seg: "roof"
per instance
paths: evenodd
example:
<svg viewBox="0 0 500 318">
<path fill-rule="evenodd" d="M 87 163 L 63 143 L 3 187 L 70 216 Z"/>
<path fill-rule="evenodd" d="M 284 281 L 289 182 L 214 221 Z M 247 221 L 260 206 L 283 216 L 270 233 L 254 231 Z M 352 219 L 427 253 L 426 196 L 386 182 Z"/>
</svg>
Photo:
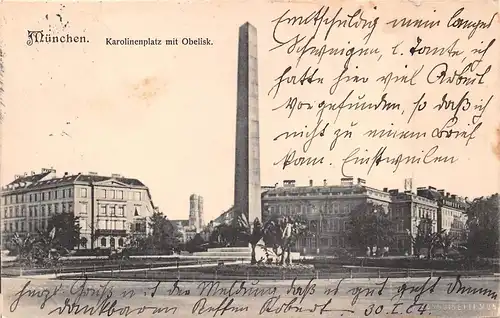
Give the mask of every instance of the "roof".
<svg viewBox="0 0 500 318">
<path fill-rule="evenodd" d="M 327 186 L 302 186 L 284 187 L 280 187 L 273 189 L 268 190 L 265 194 L 267 195 L 272 194 L 279 194 L 294 193 L 298 194 L 315 193 L 345 192 L 364 193 L 368 187 L 360 185 L 347 186 L 337 185 L 329 185 Z"/>
<path fill-rule="evenodd" d="M 28 183 L 33 183 L 38 181 L 42 179 L 51 173 L 50 171 L 42 173 L 27 176 L 23 176 L 14 180 L 10 183 L 7 185 L 11 185 L 23 182 Z"/>
<path fill-rule="evenodd" d="M 183 226 L 188 226 L 189 224 L 189 220 L 168 220 L 172 223 L 176 223 L 179 224 L 179 223 Z"/>
<path fill-rule="evenodd" d="M 142 182 L 137 179 L 131 178 L 116 177 L 93 175 L 87 175 L 79 174 L 78 177 L 77 181 L 82 182 L 100 182 L 113 179 L 131 186 L 138 186 L 145 187 L 145 186 Z"/>
<path fill-rule="evenodd" d="M 86 183 L 95 182 L 100 182 L 108 180 L 116 180 L 127 185 L 135 187 L 146 187 L 144 183 L 137 179 L 132 178 L 116 177 L 110 176 L 88 175 L 81 174 L 71 175 L 67 175 L 60 177 L 42 180 L 52 172 L 47 172 L 39 174 L 23 177 L 16 179 L 7 185 L 12 185 L 19 184 L 20 186 L 11 190 L 35 189 L 40 187 L 56 185 L 68 184 L 72 184 L 75 182 L 82 182 Z"/>
</svg>

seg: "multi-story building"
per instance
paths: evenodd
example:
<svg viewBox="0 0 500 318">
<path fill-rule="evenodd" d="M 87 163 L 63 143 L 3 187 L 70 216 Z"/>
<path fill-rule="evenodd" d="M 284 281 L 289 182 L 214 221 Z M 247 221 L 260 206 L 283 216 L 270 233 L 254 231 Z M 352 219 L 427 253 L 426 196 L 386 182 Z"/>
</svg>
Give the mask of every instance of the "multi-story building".
<svg viewBox="0 0 500 318">
<path fill-rule="evenodd" d="M 171 223 L 181 235 L 180 240 L 182 241 L 181 242 L 185 243 L 191 240 L 197 233 L 196 229 L 190 225 L 190 220 L 170 220 Z"/>
<path fill-rule="evenodd" d="M 391 197 L 390 216 L 395 226 L 394 231 L 395 235 L 393 243 L 391 247 L 391 252 L 402 254 L 406 253 L 410 255 L 413 254 L 413 247 L 408 234 L 416 237 L 420 223 L 424 219 L 428 219 L 432 220 L 432 224 L 423 223 L 424 228 L 421 229 L 435 233 L 438 228 L 438 205 L 436 201 L 416 194 L 411 191 L 400 192 L 396 190 L 388 190 Z"/>
<path fill-rule="evenodd" d="M 70 175 L 66 173 L 58 178 L 54 169 L 42 169 L 41 173 L 34 173 L 15 176 L 14 180 L 2 189 L 2 206 L 4 218 L 2 236 L 4 246 L 9 243 L 11 237 L 15 232 L 22 236 L 28 233 L 36 234 L 38 230 L 46 230 L 51 217 L 58 213 L 74 213 L 79 219 L 81 245 L 74 248 L 112 248 L 124 246 L 128 234 L 142 235 L 147 233 L 147 218 L 154 212 L 155 208 L 148 188 L 139 180 L 115 174 L 111 176 L 100 176 L 96 173 Z"/>
<path fill-rule="evenodd" d="M 383 189 L 379 190 L 366 186 L 365 180 L 359 178 L 355 184 L 354 178 L 342 178 L 340 185 L 328 185 L 326 179 L 320 186 L 314 185 L 312 180 L 308 186 L 296 186 L 294 180 L 284 180 L 282 186 L 263 187 L 262 198 L 262 215 L 264 223 L 274 216 L 284 217 L 289 216 L 295 217 L 299 216 L 306 220 L 313 231 L 312 235 L 297 241 L 295 249 L 301 253 L 310 254 L 322 253 L 339 248 L 347 247 L 347 225 L 349 221 L 351 211 L 358 205 L 370 202 L 382 206 L 388 213 L 394 224 L 395 239 L 388 253 L 402 254 L 414 252 L 408 232 L 411 236 L 416 236 L 421 219 L 432 219 L 432 224 L 425 224 L 425 229 L 434 233 L 445 229 L 449 232 L 454 234 L 454 241 L 459 243 L 465 239 L 467 217 L 465 213 L 466 201 L 458 197 L 432 187 L 424 188 L 418 188 L 415 194 L 410 188 L 405 191 Z M 231 224 L 235 212 L 232 207 L 212 221 L 214 226 L 224 223 Z"/>
<path fill-rule="evenodd" d="M 308 186 L 296 186 L 294 180 L 285 180 L 282 187 L 277 187 L 263 193 L 263 220 L 265 221 L 273 216 L 289 216 L 294 217 L 300 215 L 309 222 L 309 227 L 314 232 L 311 236 L 297 240 L 295 250 L 305 254 L 317 254 L 338 248 L 345 248 L 347 244 L 347 238 L 346 231 L 351 211 L 361 204 L 372 203 L 379 205 L 388 212 L 391 198 L 389 193 L 366 186 L 365 180 L 358 178 L 357 183 L 352 178 L 341 178 L 341 185 L 328 185 L 325 179 L 323 185 L 315 186 L 311 180 Z"/>
<path fill-rule="evenodd" d="M 467 222 L 467 216 L 466 212 L 467 208 L 467 198 L 463 198 L 445 191 L 442 189 L 438 190 L 434 187 L 430 186 L 426 188 L 422 187 L 417 189 L 418 195 L 434 200 L 437 204 L 438 208 L 437 219 L 437 231 L 445 230 L 453 236 L 454 241 L 460 244 L 466 242 L 467 238 L 467 230 L 466 226 Z"/>
</svg>

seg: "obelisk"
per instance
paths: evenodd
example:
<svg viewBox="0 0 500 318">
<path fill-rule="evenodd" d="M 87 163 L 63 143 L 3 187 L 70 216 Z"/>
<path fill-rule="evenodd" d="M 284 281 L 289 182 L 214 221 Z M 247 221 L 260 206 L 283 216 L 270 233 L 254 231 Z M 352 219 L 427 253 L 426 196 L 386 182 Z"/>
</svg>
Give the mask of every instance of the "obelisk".
<svg viewBox="0 0 500 318">
<path fill-rule="evenodd" d="M 239 27 L 238 66 L 236 136 L 235 158 L 234 221 L 236 225 L 243 225 L 250 228 L 256 217 L 262 222 L 261 207 L 260 157 L 259 126 L 258 89 L 257 54 L 257 29 L 248 22 Z"/>
</svg>

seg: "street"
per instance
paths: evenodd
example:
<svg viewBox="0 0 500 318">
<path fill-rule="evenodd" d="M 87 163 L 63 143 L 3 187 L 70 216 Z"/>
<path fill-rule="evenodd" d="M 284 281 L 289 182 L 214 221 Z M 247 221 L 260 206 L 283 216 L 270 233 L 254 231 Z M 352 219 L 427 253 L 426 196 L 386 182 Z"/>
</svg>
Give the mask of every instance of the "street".
<svg viewBox="0 0 500 318">
<path fill-rule="evenodd" d="M 297 317 L 323 315 L 330 317 L 400 317 L 431 316 L 454 317 L 494 317 L 498 315 L 498 298 L 499 282 L 497 278 L 432 278 L 395 279 L 382 279 L 287 281 L 220 281 L 198 282 L 152 282 L 75 280 L 71 281 L 16 278 L 2 278 L 3 308 L 3 317 L 46 317 L 53 316 L 68 317 L 79 316 L 86 317 L 95 316 L 154 317 L 173 316 L 234 317 L 243 315 L 248 317 L 282 315 L 288 317 Z"/>
</svg>

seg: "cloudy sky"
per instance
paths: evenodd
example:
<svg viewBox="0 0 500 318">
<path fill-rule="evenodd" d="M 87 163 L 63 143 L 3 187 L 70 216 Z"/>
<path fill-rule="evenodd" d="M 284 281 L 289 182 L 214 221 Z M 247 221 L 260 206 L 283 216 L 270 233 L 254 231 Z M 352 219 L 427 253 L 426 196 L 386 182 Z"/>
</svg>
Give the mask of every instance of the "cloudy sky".
<svg viewBox="0 0 500 318">
<path fill-rule="evenodd" d="M 497 192 L 499 187 L 499 160 L 494 151 L 498 136 L 498 58 L 498 43 L 493 43 L 477 71 L 482 73 L 488 65 L 492 65 L 483 85 L 460 86 L 447 84 L 427 84 L 425 78 L 434 65 L 447 62 L 450 75 L 454 69 L 462 70 L 474 57 L 469 51 L 474 48 L 484 48 L 498 32 L 498 22 L 468 38 L 469 31 L 446 28 L 446 24 L 458 7 L 404 5 L 396 7 L 369 4 L 344 7 L 337 17 L 342 18 L 361 9 L 366 20 L 380 19 L 367 45 L 362 38 L 371 31 L 333 27 L 327 40 L 323 41 L 326 27 L 319 28 L 315 46 L 380 48 L 380 54 L 351 60 L 348 74 L 369 77 L 368 83 L 341 83 L 333 96 L 328 93 L 330 87 L 343 68 L 345 57 L 325 56 L 320 64 L 314 57 L 304 57 L 293 73 L 299 77 L 309 67 L 318 68 L 317 77 L 324 77 L 323 84 L 282 85 L 276 98 L 268 95 L 275 79 L 290 65 L 296 66 L 298 54 L 285 54 L 283 47 L 272 51 L 274 20 L 290 9 L 287 16 L 308 15 L 322 7 L 309 4 L 243 2 L 235 4 L 136 4 L 8 4 L 3 6 L 2 35 L 5 52 L 5 92 L 6 116 L 2 128 L 1 184 L 9 182 L 16 174 L 51 166 L 61 173 L 95 172 L 106 175 L 116 173 L 139 179 L 150 187 L 155 202 L 170 218 L 188 218 L 189 194 L 196 193 L 205 197 L 205 213 L 209 220 L 231 206 L 233 200 L 238 27 L 248 20 L 258 28 L 261 153 L 261 175 L 263 185 L 272 185 L 285 179 L 294 179 L 305 186 L 311 178 L 317 183 L 339 184 L 343 160 L 359 146 L 359 156 L 374 156 L 381 147 L 388 146 L 383 156 L 421 156 L 435 146 L 440 147 L 434 156 L 453 156 L 458 160 L 453 164 L 401 164 L 395 172 L 395 165 L 379 164 L 368 173 L 369 165 L 345 164 L 343 173 L 366 179 L 368 185 L 376 187 L 403 188 L 403 179 L 412 177 L 415 187 L 432 185 L 463 196 L 473 197 Z M 416 85 L 390 84 L 386 90 L 386 98 L 401 105 L 398 111 L 368 111 L 342 110 L 336 122 L 337 112 L 324 110 L 322 124 L 329 124 L 323 138 L 316 138 L 305 155 L 300 153 L 305 139 L 272 140 L 283 132 L 315 127 L 316 111 L 296 110 L 290 118 L 283 108 L 272 111 L 292 96 L 317 105 L 321 100 L 338 104 L 353 90 L 352 100 L 380 101 L 384 86 L 375 79 L 391 72 L 410 75 L 422 68 Z M 483 123 L 467 147 L 464 140 L 441 140 L 430 137 L 432 130 L 445 124 L 454 112 L 432 110 L 433 105 L 441 103 L 444 94 L 457 103 L 467 91 L 471 104 L 483 104 L 493 95 L 479 122 Z M 210 38 L 215 45 L 194 47 L 180 46 L 123 47 L 106 45 L 106 38 L 149 38 Z M 393 29 L 384 24 L 394 18 L 393 12 L 407 12 L 415 17 L 441 20 L 441 27 L 430 30 Z M 46 33 L 81 35 L 90 41 L 84 44 L 26 44 L 28 30 L 42 30 Z M 366 130 L 383 128 L 426 131 L 429 137 L 417 140 L 369 139 L 361 137 Z M 411 55 L 409 50 L 419 36 L 425 46 L 448 46 L 458 39 L 456 46 L 465 52 L 459 57 Z M 275 165 L 291 149 L 297 149 L 297 156 L 324 157 L 324 164 L 300 167 Z M 315 26 L 290 27 L 284 23 L 276 29 L 275 38 L 284 42 L 297 34 L 311 36 Z M 465 17 L 489 21 L 495 7 L 474 6 L 461 13 Z M 352 138 L 339 139 L 334 149 L 329 150 L 336 129 L 345 130 L 352 124 L 357 122 Z M 415 102 L 425 92 L 429 105 L 426 110 L 415 114 L 410 124 L 406 124 Z M 460 112 L 457 129 L 471 129 L 474 111 Z M 401 55 L 392 54 L 392 46 L 401 42 Z M 326 16 L 333 17 L 341 6 L 331 6 Z"/>
</svg>

